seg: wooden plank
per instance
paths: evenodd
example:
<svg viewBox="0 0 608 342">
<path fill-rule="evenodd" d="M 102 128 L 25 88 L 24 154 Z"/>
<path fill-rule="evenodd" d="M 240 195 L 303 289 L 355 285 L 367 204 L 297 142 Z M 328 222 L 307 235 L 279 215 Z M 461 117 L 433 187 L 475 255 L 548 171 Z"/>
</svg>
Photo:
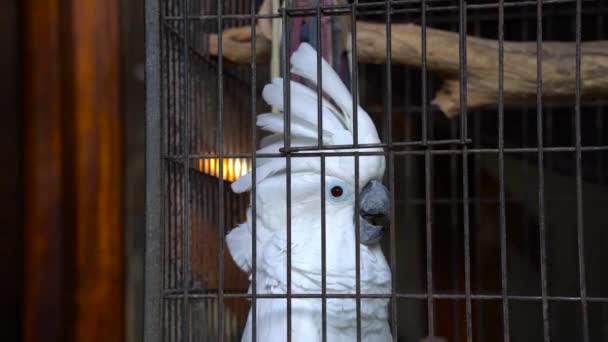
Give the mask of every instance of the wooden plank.
<svg viewBox="0 0 608 342">
<path fill-rule="evenodd" d="M 74 326 L 73 336 L 76 341 L 119 341 L 123 339 L 124 312 L 123 297 L 123 260 L 122 179 L 122 134 L 119 92 L 120 87 L 119 72 L 119 25 L 118 0 L 95 0 L 87 1 L 71 0 L 69 38 L 72 42 L 69 52 L 72 63 L 69 70 L 71 77 L 71 90 L 67 123 L 70 143 L 69 164 L 73 171 L 73 208 L 74 236 L 73 257 L 75 274 L 73 286 L 74 306 L 73 310 Z"/>
<path fill-rule="evenodd" d="M 24 341 L 121 341 L 124 337 L 123 259 L 122 122 L 120 111 L 120 89 L 118 1 L 25 0 L 23 4 L 25 72 L 24 80 L 25 140 L 26 151 L 25 162 L 26 206 L 25 211 L 26 281 L 24 305 Z"/>
<path fill-rule="evenodd" d="M 24 169 L 25 187 L 24 222 L 25 276 L 24 301 L 23 340 L 27 342 L 40 341 L 62 341 L 66 338 L 64 296 L 64 247 L 63 243 L 65 224 L 63 212 L 64 193 L 62 155 L 63 157 L 62 130 L 62 99 L 60 24 L 59 0 L 38 1 L 30 0 L 23 2 L 23 13 L 24 96 L 23 100 L 25 123 L 24 127 L 25 143 Z"/>
</svg>

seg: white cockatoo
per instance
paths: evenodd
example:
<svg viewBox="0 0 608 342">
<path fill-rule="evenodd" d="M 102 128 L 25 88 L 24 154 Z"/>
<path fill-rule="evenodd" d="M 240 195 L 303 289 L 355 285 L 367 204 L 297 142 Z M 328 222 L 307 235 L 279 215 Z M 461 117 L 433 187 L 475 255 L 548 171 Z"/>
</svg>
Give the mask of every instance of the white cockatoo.
<svg viewBox="0 0 608 342">
<path fill-rule="evenodd" d="M 322 277 L 322 238 L 326 246 L 326 294 L 351 294 L 351 298 L 328 298 L 326 304 L 326 324 L 327 342 L 356 341 L 357 328 L 356 311 L 356 220 L 360 221 L 360 290 L 362 294 L 389 294 L 391 290 L 391 273 L 378 241 L 388 225 L 389 199 L 387 189 L 380 183 L 385 169 L 385 156 L 368 154 L 359 156 L 359 212 L 355 212 L 355 158 L 351 156 L 327 156 L 325 161 L 326 233 L 321 237 L 321 161 L 319 156 L 309 157 L 294 156 L 291 160 L 291 293 L 321 295 Z M 256 214 L 256 294 L 287 294 L 287 243 L 286 158 L 270 158 L 258 158 L 256 169 L 256 212 L 247 211 L 247 221 L 230 231 L 226 238 L 228 249 L 237 265 L 252 276 L 252 218 Z M 353 144 L 353 106 L 351 94 L 333 69 L 323 59 L 322 64 L 322 89 L 327 99 L 322 99 L 323 141 L 325 145 Z M 291 146 L 313 146 L 317 144 L 317 92 L 293 80 L 290 84 L 291 121 L 290 136 Z M 263 99 L 282 113 L 261 114 L 257 118 L 257 125 L 272 134 L 262 140 L 258 154 L 279 152 L 283 145 L 284 122 L 283 79 L 277 78 L 263 88 Z M 322 340 L 322 300 L 318 298 L 291 298 L 291 341 L 313 342 Z M 287 337 L 287 300 L 283 298 L 258 298 L 256 304 L 256 341 L 285 341 Z M 361 298 L 361 341 L 392 341 L 388 320 L 388 298 Z M 291 57 L 291 72 L 313 83 L 317 83 L 317 53 L 308 43 L 302 43 Z M 368 115 L 361 107 L 357 109 L 359 144 L 375 144 L 380 142 L 376 128 Z M 253 180 L 250 172 L 232 184 L 233 191 L 239 193 L 251 190 Z M 252 314 L 250 310 L 242 341 L 252 341 Z M 379 151 L 379 148 L 366 148 L 365 151 Z"/>
</svg>

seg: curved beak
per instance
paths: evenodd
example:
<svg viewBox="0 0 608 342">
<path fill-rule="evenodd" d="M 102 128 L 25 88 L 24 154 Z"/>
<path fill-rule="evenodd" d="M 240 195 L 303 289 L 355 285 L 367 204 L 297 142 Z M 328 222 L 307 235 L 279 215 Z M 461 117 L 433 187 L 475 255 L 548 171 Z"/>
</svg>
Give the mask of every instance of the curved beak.
<svg viewBox="0 0 608 342">
<path fill-rule="evenodd" d="M 360 232 L 360 243 L 370 245 L 378 242 L 389 228 L 390 224 L 390 208 L 389 191 L 382 183 L 376 180 L 372 180 L 361 190 L 359 198 L 360 202 L 359 210 Z"/>
</svg>

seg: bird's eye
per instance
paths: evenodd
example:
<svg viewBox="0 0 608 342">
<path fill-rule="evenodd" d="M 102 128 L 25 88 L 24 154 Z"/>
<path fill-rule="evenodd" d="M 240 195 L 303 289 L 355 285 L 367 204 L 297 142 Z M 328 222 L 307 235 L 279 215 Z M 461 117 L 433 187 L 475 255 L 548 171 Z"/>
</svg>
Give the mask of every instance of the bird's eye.
<svg viewBox="0 0 608 342">
<path fill-rule="evenodd" d="M 341 197 L 343 194 L 343 188 L 339 186 L 335 186 L 331 188 L 331 195 L 336 198 Z"/>
<path fill-rule="evenodd" d="M 327 183 L 327 187 L 325 189 L 326 194 L 326 198 L 329 202 L 334 203 L 342 203 L 351 199 L 352 195 L 351 196 L 352 191 L 350 186 L 351 185 L 347 183 L 338 179 L 329 179 Z"/>
</svg>

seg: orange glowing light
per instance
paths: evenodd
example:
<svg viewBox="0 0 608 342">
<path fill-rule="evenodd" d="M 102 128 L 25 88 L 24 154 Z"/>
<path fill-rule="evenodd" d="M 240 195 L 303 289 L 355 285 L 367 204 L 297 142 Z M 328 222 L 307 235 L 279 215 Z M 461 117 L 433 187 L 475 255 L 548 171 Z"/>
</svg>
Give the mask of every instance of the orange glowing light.
<svg viewBox="0 0 608 342">
<path fill-rule="evenodd" d="M 208 174 L 212 176 L 215 176 L 216 174 L 215 170 L 216 168 L 215 163 L 216 165 L 215 159 L 210 159 L 210 169 Z"/>
<path fill-rule="evenodd" d="M 241 158 L 223 158 L 222 163 L 222 178 L 227 181 L 233 182 L 250 171 L 247 159 Z M 199 159 L 199 163 L 198 167 L 200 172 L 212 176 L 217 177 L 221 174 L 219 168 L 220 164 L 218 158 L 210 158 L 208 159 Z"/>
<path fill-rule="evenodd" d="M 236 159 L 236 160 L 234 164 L 234 175 L 240 175 L 241 167 L 240 159 Z"/>
</svg>

